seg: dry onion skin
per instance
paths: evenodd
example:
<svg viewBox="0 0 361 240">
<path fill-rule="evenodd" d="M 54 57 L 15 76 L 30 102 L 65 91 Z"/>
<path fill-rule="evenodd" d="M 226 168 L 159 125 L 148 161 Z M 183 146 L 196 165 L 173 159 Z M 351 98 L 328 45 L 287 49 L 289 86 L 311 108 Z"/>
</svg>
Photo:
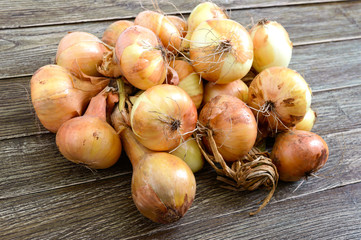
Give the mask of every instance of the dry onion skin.
<svg viewBox="0 0 361 240">
<path fill-rule="evenodd" d="M 165 60 L 165 51 L 157 36 L 150 30 L 141 26 L 133 26 L 126 29 L 119 37 L 116 44 L 115 51 L 116 56 L 119 61 L 122 74 L 130 84 L 142 90 L 145 90 L 156 85 L 163 83 L 166 77 L 167 71 L 167 64 Z"/>
<path fill-rule="evenodd" d="M 317 119 L 317 115 L 310 107 L 302 121 L 296 124 L 295 129 L 298 130 L 311 131 Z"/>
<path fill-rule="evenodd" d="M 325 141 L 318 135 L 309 131 L 295 130 L 279 134 L 277 137 L 271 153 L 271 159 L 276 166 L 281 180 L 284 181 L 297 181 L 303 178 L 306 178 L 312 175 L 325 165 L 329 155 L 329 150 Z"/>
<path fill-rule="evenodd" d="M 104 80 L 97 83 L 99 84 L 93 84 L 89 81 L 81 80 L 75 77 L 66 69 L 57 65 L 46 65 L 37 70 L 32 77 L 30 83 L 32 104 L 40 121 L 44 127 L 50 131 L 55 133 L 63 123 L 72 118 L 82 115 L 91 98 L 101 91 L 109 82 L 109 80 Z"/>
<path fill-rule="evenodd" d="M 108 45 L 112 47 L 115 47 L 116 42 L 118 38 L 123 31 L 129 27 L 134 25 L 134 23 L 130 21 L 126 20 L 121 20 L 117 21 L 108 26 L 106 30 L 104 32 L 102 37 L 102 41 Z"/>
<path fill-rule="evenodd" d="M 249 152 L 254 145 L 257 135 L 257 124 L 254 116 L 252 112 L 243 101 L 233 96 L 225 95 L 220 95 L 211 99 L 202 109 L 199 116 L 199 121 L 202 125 L 204 127 L 211 130 L 220 155 L 221 154 L 225 161 L 231 162 L 236 161 Z M 203 137 L 203 141 L 208 149 L 210 149 L 209 145 L 208 136 Z"/>
<path fill-rule="evenodd" d="M 177 86 L 183 89 L 191 98 L 196 106 L 197 110 L 199 108 L 202 102 L 203 96 L 203 82 L 200 76 L 196 73 L 195 73 L 191 64 L 183 60 L 174 60 L 169 64 L 177 73 L 179 77 L 179 82 Z"/>
<path fill-rule="evenodd" d="M 253 67 L 257 72 L 261 72 L 267 68 L 276 66 L 283 67 L 288 67 L 291 59 L 293 45 L 286 30 L 284 29 L 282 25 L 274 21 L 262 20 L 250 29 L 250 34 L 253 42 L 254 50 L 254 56 Z"/>
<path fill-rule="evenodd" d="M 197 110 L 192 100 L 184 90 L 174 85 L 162 84 L 148 89 L 137 98 L 132 108 L 130 118 L 130 123 L 133 131 L 139 141 L 146 147 L 155 151 L 168 151 L 173 149 L 190 136 L 196 127 L 197 117 Z"/>
<path fill-rule="evenodd" d="M 189 52 L 193 67 L 197 73 L 201 75 L 201 77 L 209 81 L 219 84 L 224 84 L 243 78 L 249 71 L 252 65 L 253 59 L 253 43 L 246 29 L 240 23 L 227 19 L 213 19 L 202 22 L 194 31 L 191 39 Z"/>
<path fill-rule="evenodd" d="M 243 81 L 239 79 L 227 84 L 216 84 L 212 82 L 209 82 L 205 85 L 204 90 L 203 104 L 205 104 L 210 101 L 213 97 L 220 95 L 229 95 L 234 96 L 238 98 L 244 102 L 247 103 L 248 97 L 248 87 Z"/>
<path fill-rule="evenodd" d="M 98 77 L 102 76 L 97 70 L 97 66 L 101 63 L 103 58 L 103 54 L 108 51 L 99 39 L 95 36 L 89 33 L 83 32 L 72 32 L 63 37 L 60 42 L 58 46 L 56 57 L 56 63 L 61 66 L 69 70 L 71 73 L 79 78 L 83 78 L 89 76 L 94 77 Z"/>
<path fill-rule="evenodd" d="M 308 85 L 301 75 L 295 71 L 284 67 L 271 67 L 258 74 L 251 83 L 249 87 L 248 104 L 253 110 L 257 120 L 260 125 L 265 125 L 273 131 L 284 130 L 289 129 L 293 127 L 302 120 L 310 107 L 311 101 L 311 91 Z"/>
<path fill-rule="evenodd" d="M 188 28 L 187 23 L 184 19 L 177 16 L 166 16 L 174 25 L 178 30 L 181 36 L 181 37 L 185 37 L 187 33 Z"/>
</svg>

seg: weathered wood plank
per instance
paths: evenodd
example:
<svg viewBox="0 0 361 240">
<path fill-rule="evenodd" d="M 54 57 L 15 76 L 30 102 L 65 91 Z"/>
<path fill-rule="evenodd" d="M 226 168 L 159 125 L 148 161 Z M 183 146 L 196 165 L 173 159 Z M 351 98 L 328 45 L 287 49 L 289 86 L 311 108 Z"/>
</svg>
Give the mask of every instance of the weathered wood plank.
<svg viewBox="0 0 361 240">
<path fill-rule="evenodd" d="M 63 24 L 67 23 L 96 21 L 108 19 L 113 19 L 130 18 L 135 17 L 137 12 L 142 8 L 151 10 L 155 9 L 152 2 L 158 2 L 161 10 L 168 13 L 189 13 L 196 5 L 202 1 L 198 0 L 174 1 L 170 0 L 164 1 L 163 0 L 157 1 L 144 0 L 132 1 L 123 0 L 111 1 L 97 1 L 93 2 L 86 0 L 57 1 L 50 4 L 48 0 L 17 0 L 13 1 L 0 1 L 0 29 L 9 28 L 27 27 L 37 25 Z M 222 7 L 228 9 L 239 9 L 258 8 L 276 6 L 298 5 L 303 4 L 333 2 L 340 2 L 340 0 L 307 0 L 299 1 L 283 0 L 279 1 L 273 0 L 267 2 L 259 0 L 245 0 L 241 2 L 235 0 L 225 1 L 215 0 L 213 2 Z"/>
<path fill-rule="evenodd" d="M 246 26 L 251 26 L 252 18 L 256 21 L 265 17 L 276 20 L 283 24 L 290 34 L 292 41 L 296 44 L 301 44 L 304 42 L 321 41 L 329 41 L 330 39 L 349 38 L 361 38 L 361 2 L 351 3 L 346 3 L 311 5 L 303 5 L 295 7 L 287 7 L 277 8 L 277 12 L 273 8 L 236 10 L 231 13 L 232 18 Z M 106 22 L 84 23 L 52 26 L 46 27 L 36 27 L 21 29 L 0 30 L 0 78 L 8 78 L 18 76 L 26 76 L 32 74 L 41 66 L 54 62 L 58 42 L 68 31 L 87 31 L 101 37 L 104 30 L 112 21 L 104 21 Z M 358 52 L 361 49 L 353 49 Z"/>
<path fill-rule="evenodd" d="M 360 136 L 361 130 L 353 131 L 323 136 L 330 146 L 330 158 L 324 168 L 319 173 L 322 178 L 311 178 L 293 193 L 299 183 L 287 184 L 283 182 L 279 185 L 275 195 L 270 204 L 255 218 L 248 217 L 248 213 L 257 207 L 257 203 L 267 193 L 263 191 L 247 192 L 237 192 L 221 188 L 221 183 L 216 181 L 214 171 L 205 170 L 196 175 L 197 183 L 197 195 L 192 207 L 183 219 L 173 225 L 160 225 L 152 223 L 138 213 L 130 197 L 130 183 L 131 175 L 127 174 L 102 181 L 101 180 L 37 193 L 0 199 L 0 226 L 2 238 L 44 238 L 61 237 L 74 239 L 91 237 L 96 238 L 142 238 L 147 236 L 151 238 L 160 238 L 167 237 L 181 239 L 189 237 L 201 238 L 205 234 L 206 238 L 216 239 L 222 238 L 222 233 L 226 239 L 232 235 L 248 236 L 251 232 L 261 238 L 267 233 L 259 230 L 263 228 L 270 229 L 275 228 L 280 230 L 271 232 L 275 237 L 283 235 L 302 234 L 305 238 L 315 230 L 318 235 L 327 236 L 328 229 L 333 234 L 339 235 L 345 227 L 350 237 L 360 233 L 357 222 L 360 218 L 360 202 L 358 202 L 361 177 L 361 162 L 357 160 L 361 152 L 359 146 L 361 142 Z M 45 171 L 37 174 L 38 181 L 43 181 L 43 185 L 49 186 L 49 181 L 53 176 L 48 176 Z M 353 183 L 359 184 L 330 191 L 324 191 Z M 304 228 L 299 227 L 295 228 L 296 224 L 304 224 Z M 62 178 L 71 178 L 71 176 L 62 174 Z M 342 228 L 333 229 L 338 223 Z M 8 186 L 12 186 L 12 182 L 7 181 Z M 333 219 L 330 224 L 323 224 Z M 345 191 L 339 189 L 351 189 Z M 182 232 L 186 227 L 187 231 Z"/>
<path fill-rule="evenodd" d="M 294 48 L 294 55 L 290 67 L 298 71 L 305 76 L 306 80 L 314 91 L 319 91 L 323 89 L 328 89 L 346 86 L 361 84 L 359 63 L 361 62 L 361 48 L 354 47 L 361 44 L 361 40 L 354 40 L 352 41 L 340 42 L 302 46 L 298 46 Z M 21 78 L 3 79 L 0 82 L 0 140 L 3 139 L 25 136 L 46 132 L 39 121 L 34 114 L 30 99 L 29 86 L 30 77 Z M 324 132 L 332 131 L 334 129 L 338 129 L 343 130 L 359 126 L 359 121 L 357 120 L 360 115 L 360 106 L 361 102 L 360 87 L 356 87 L 340 91 L 333 91 L 329 93 L 315 93 L 313 99 L 313 106 L 320 115 L 319 121 L 317 129 Z M 337 116 L 345 120 L 343 121 L 337 120 Z M 330 125 L 328 120 L 324 119 L 333 119 Z M 347 114 L 341 113 L 346 110 Z M 347 58 L 347 64 L 344 63 Z"/>
</svg>

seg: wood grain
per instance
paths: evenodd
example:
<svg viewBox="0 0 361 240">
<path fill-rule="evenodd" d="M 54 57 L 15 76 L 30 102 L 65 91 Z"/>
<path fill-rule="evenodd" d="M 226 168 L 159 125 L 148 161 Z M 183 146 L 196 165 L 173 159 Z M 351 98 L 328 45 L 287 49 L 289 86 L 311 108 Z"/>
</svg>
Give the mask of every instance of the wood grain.
<svg viewBox="0 0 361 240">
<path fill-rule="evenodd" d="M 231 12 L 231 17 L 245 26 L 252 26 L 252 19 L 256 21 L 265 17 L 279 21 L 287 29 L 294 44 L 298 45 L 303 43 L 328 41 L 346 38 L 361 38 L 361 2 L 351 3 L 350 2 L 335 4 L 303 5 L 295 7 L 285 7 L 277 8 L 277 12 L 272 8 L 237 10 Z M 84 23 L 43 27 L 36 27 L 21 29 L 16 29 L 0 30 L 0 73 L 0 78 L 6 78 L 32 75 L 40 67 L 54 62 L 57 46 L 61 38 L 69 31 L 86 31 L 101 37 L 104 29 L 114 21 L 106 21 L 104 22 Z M 310 54 L 310 57 L 315 56 Z"/>
<path fill-rule="evenodd" d="M 143 9 L 155 10 L 151 0 L 146 0 L 131 1 L 123 0 L 101 1 L 78 0 L 62 1 L 55 1 L 50 4 L 45 0 L 15 0 L 11 1 L 0 1 L 0 29 L 26 27 L 40 25 L 49 25 L 96 21 L 108 19 L 122 19 L 135 17 L 137 13 Z M 283 0 L 279 1 L 273 0 L 269 1 L 253 0 L 245 0 L 241 2 L 234 0 L 227 1 L 215 0 L 213 2 L 222 7 L 228 9 L 264 8 L 265 7 L 295 5 L 328 2 L 341 2 L 337 0 L 307 0 L 299 1 Z M 196 5 L 202 1 L 198 0 L 172 1 L 164 1 L 153 1 L 159 3 L 159 8 L 163 11 L 169 13 L 189 13 Z"/>
</svg>

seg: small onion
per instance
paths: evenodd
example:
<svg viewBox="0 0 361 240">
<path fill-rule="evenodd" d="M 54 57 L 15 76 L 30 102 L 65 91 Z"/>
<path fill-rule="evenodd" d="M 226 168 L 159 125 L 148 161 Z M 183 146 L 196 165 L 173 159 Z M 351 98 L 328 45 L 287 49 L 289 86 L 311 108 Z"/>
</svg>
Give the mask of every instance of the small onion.
<svg viewBox="0 0 361 240">
<path fill-rule="evenodd" d="M 311 91 L 308 85 L 301 75 L 295 71 L 284 67 L 271 67 L 258 74 L 249 86 L 248 104 L 254 111 L 254 113 L 258 121 L 262 125 L 266 125 L 273 130 L 282 130 L 292 128 L 303 119 L 311 104 Z"/>
<path fill-rule="evenodd" d="M 246 29 L 240 24 L 232 20 L 226 19 L 213 19 L 202 22 L 193 32 L 190 45 L 190 59 L 195 70 L 203 78 L 209 81 L 219 84 L 224 84 L 243 78 L 249 71 L 252 65 L 253 57 L 253 43 Z"/>
<path fill-rule="evenodd" d="M 171 154 L 176 156 L 184 160 L 194 173 L 198 171 L 202 168 L 204 164 L 204 160 L 202 156 L 202 154 L 196 141 L 194 138 L 189 138 L 188 140 L 183 143 L 182 143 L 176 148 L 170 152 Z"/>
<path fill-rule="evenodd" d="M 128 82 L 137 88 L 144 90 L 153 86 L 163 83 L 166 77 L 167 71 L 167 65 L 165 59 L 165 51 L 161 43 L 155 34 L 148 29 L 140 26 L 133 26 L 126 29 L 118 38 L 115 49 L 116 58 L 120 61 L 121 72 Z"/>
<path fill-rule="evenodd" d="M 174 25 L 178 30 L 181 36 L 181 37 L 185 37 L 185 36 L 187 33 L 188 26 L 187 28 L 187 22 L 183 19 L 179 17 L 175 16 L 166 16 Z"/>
<path fill-rule="evenodd" d="M 275 66 L 288 67 L 292 54 L 292 50 L 293 46 L 290 40 L 287 32 L 282 25 L 274 21 L 262 20 L 257 24 L 250 30 L 250 34 L 253 41 L 254 51 L 254 57 L 253 66 L 256 70 L 256 71 L 260 72 L 267 68 Z"/>
<path fill-rule="evenodd" d="M 115 47 L 116 42 L 118 38 L 123 31 L 129 27 L 134 25 L 134 23 L 130 21 L 126 20 L 120 20 L 118 21 L 117 21 L 108 26 L 106 30 L 104 31 L 102 39 L 103 42 L 110 46 Z"/>
<path fill-rule="evenodd" d="M 297 131 L 298 130 L 311 131 L 315 123 L 317 118 L 317 115 L 310 107 L 306 114 L 304 118 L 303 118 L 301 122 L 297 123 L 295 127 Z"/>
<path fill-rule="evenodd" d="M 329 151 L 327 144 L 319 135 L 308 131 L 296 130 L 288 132 L 280 133 L 277 137 L 271 153 L 271 159 L 276 166 L 281 180 L 284 181 L 297 181 L 305 177 L 306 178 L 322 168 L 328 159 Z"/>
<path fill-rule="evenodd" d="M 155 151 L 168 151 L 178 146 L 182 141 L 187 139 L 195 129 L 197 120 L 197 110 L 192 100 L 186 92 L 179 87 L 166 84 L 158 85 L 148 89 L 139 96 L 132 108 L 130 118 L 131 127 L 139 141 L 146 147 Z"/>
<path fill-rule="evenodd" d="M 234 96 L 238 98 L 244 102 L 247 103 L 248 97 L 248 87 L 243 81 L 239 79 L 227 84 L 216 84 L 212 82 L 208 82 L 205 86 L 204 91 L 203 105 L 210 101 L 213 97 L 220 95 L 229 95 Z"/>
<path fill-rule="evenodd" d="M 202 109 L 199 116 L 199 122 L 205 127 L 212 130 L 213 136 L 219 152 L 221 154 L 225 161 L 236 161 L 250 151 L 254 144 L 257 136 L 257 124 L 254 116 L 251 111 L 244 102 L 234 96 L 224 95 L 220 95 L 211 99 Z M 208 149 L 210 149 L 207 137 L 204 137 L 203 141 Z"/>
<path fill-rule="evenodd" d="M 66 69 L 57 65 L 46 65 L 37 70 L 31 78 L 31 97 L 33 106 L 40 121 L 46 129 L 55 133 L 63 123 L 72 118 L 82 115 L 91 98 L 101 91 L 109 82 L 109 80 L 105 79 L 93 85 L 90 81 L 81 80 L 71 75 L 71 73 Z"/>
</svg>

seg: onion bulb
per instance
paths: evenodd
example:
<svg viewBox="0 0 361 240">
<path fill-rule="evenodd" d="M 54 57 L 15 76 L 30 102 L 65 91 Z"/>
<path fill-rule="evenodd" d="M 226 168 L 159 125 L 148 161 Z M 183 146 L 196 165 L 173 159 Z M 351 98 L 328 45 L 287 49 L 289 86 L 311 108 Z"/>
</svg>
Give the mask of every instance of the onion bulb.
<svg viewBox="0 0 361 240">
<path fill-rule="evenodd" d="M 177 72 L 180 81 L 177 86 L 181 88 L 185 91 L 186 91 L 193 101 L 197 109 L 201 105 L 203 97 L 203 83 L 201 78 L 198 74 L 194 72 L 192 65 L 187 62 L 183 60 L 175 60 L 169 63 L 169 65 Z"/>
<path fill-rule="evenodd" d="M 124 127 L 119 110 L 116 108 L 112 115 L 112 123 L 116 130 L 120 132 L 121 137 L 124 148 L 133 166 L 133 172 L 131 185 L 132 197 L 137 208 L 144 216 L 157 223 L 171 223 L 179 220 L 187 211 L 190 207 L 195 197 L 196 187 L 195 177 L 188 165 L 178 157 L 165 152 L 153 152 L 146 148 L 138 142 L 133 133 L 129 127 Z"/>
<path fill-rule="evenodd" d="M 219 152 L 221 154 L 225 161 L 236 161 L 250 151 L 254 144 L 257 136 L 257 126 L 255 118 L 251 111 L 244 102 L 234 96 L 224 95 L 220 95 L 211 99 L 202 109 L 199 116 L 199 122 L 206 128 L 210 129 Z M 209 136 L 204 136 L 203 141 L 208 149 L 210 149 Z"/>
<path fill-rule="evenodd" d="M 140 26 L 133 26 L 126 29 L 118 38 L 115 49 L 116 58 L 120 61 L 120 66 L 122 74 L 127 80 L 131 84 L 137 88 L 144 90 L 156 85 L 163 83 L 166 77 L 167 71 L 167 65 L 165 59 L 165 51 L 162 44 L 154 33 L 148 29 Z"/>
<path fill-rule="evenodd" d="M 327 144 L 319 135 L 308 131 L 295 130 L 287 132 L 280 133 L 277 137 L 271 153 L 271 159 L 276 166 L 281 180 L 284 181 L 297 181 L 305 177 L 306 178 L 322 168 L 328 159 L 329 151 Z"/>
<path fill-rule="evenodd" d="M 254 50 L 254 57 L 253 66 L 256 70 L 256 71 L 260 72 L 267 68 L 275 66 L 288 67 L 291 59 L 293 45 L 289 38 L 288 32 L 284 29 L 282 25 L 274 21 L 262 20 L 250 29 L 250 34 L 253 42 Z"/>
<path fill-rule="evenodd" d="M 63 37 L 60 42 L 58 46 L 56 57 L 56 63 L 61 66 L 69 70 L 71 73 L 79 78 L 85 78 L 89 76 L 94 77 L 98 77 L 102 76 L 97 70 L 97 66 L 101 63 L 103 58 L 103 54 L 108 51 L 99 39 L 95 36 L 89 33 L 83 32 L 72 32 Z"/>
<path fill-rule="evenodd" d="M 187 28 L 187 22 L 183 19 L 179 17 L 175 16 L 166 16 L 174 25 L 178 30 L 181 36 L 181 37 L 185 37 L 185 36 L 187 33 L 188 26 Z"/>
<path fill-rule="evenodd" d="M 113 128 L 106 121 L 106 99 L 109 93 L 104 91 L 92 98 L 87 110 L 83 116 L 77 117 L 66 121 L 59 129 L 56 135 L 56 143 L 60 151 L 64 157 L 73 162 L 87 166 L 96 169 L 102 169 L 107 168 L 116 163 L 120 156 L 122 147 L 119 137 Z"/>
<path fill-rule="evenodd" d="M 151 30 L 159 37 L 164 47 L 165 47 L 171 52 L 175 53 L 179 50 L 181 42 L 181 38 L 182 34 L 169 18 L 160 13 L 152 11 L 141 11 L 137 16 L 133 22 L 137 25 L 142 26 Z"/>
<path fill-rule="evenodd" d="M 309 108 L 301 122 L 297 123 L 295 127 L 297 131 L 298 130 L 311 131 L 315 123 L 317 118 L 317 114 L 310 108 Z"/>
<path fill-rule="evenodd" d="M 249 86 L 248 104 L 254 111 L 254 113 L 258 121 L 261 125 L 265 125 L 269 128 L 277 131 L 292 128 L 303 119 L 311 104 L 311 91 L 308 85 L 301 75 L 295 71 L 284 67 L 271 67 L 258 74 Z"/>
<path fill-rule="evenodd" d="M 182 143 L 176 148 L 170 152 L 172 154 L 184 160 L 194 173 L 198 171 L 202 168 L 204 164 L 204 160 L 202 156 L 202 154 L 196 141 L 194 138 L 189 138 L 189 139 Z"/>
<path fill-rule="evenodd" d="M 204 91 L 203 105 L 210 101 L 213 97 L 220 95 L 229 95 L 234 96 L 238 98 L 244 102 L 247 103 L 248 97 L 248 86 L 241 80 L 239 79 L 227 84 L 216 84 L 212 82 L 208 82 L 205 86 Z"/>
<path fill-rule="evenodd" d="M 123 31 L 129 27 L 134 25 L 134 23 L 130 21 L 126 20 L 119 20 L 109 25 L 105 31 L 104 31 L 102 39 L 103 42 L 110 46 L 115 47 L 116 42 L 118 38 Z"/>
<path fill-rule="evenodd" d="M 200 23 L 193 33 L 190 44 L 190 59 L 195 70 L 203 78 L 209 81 L 219 84 L 224 84 L 243 78 L 249 71 L 252 65 L 253 57 L 253 43 L 246 29 L 240 24 L 232 20 L 226 19 L 212 19 Z"/>
<path fill-rule="evenodd" d="M 182 43 L 182 49 L 184 50 L 189 49 L 190 45 L 190 41 L 193 33 L 196 28 L 197 28 L 199 24 L 207 20 L 214 19 L 227 19 L 229 18 L 225 12 L 218 6 L 215 4 L 211 2 L 205 2 L 198 4 L 192 11 L 187 21 L 188 29 L 186 37 L 185 35 L 185 39 Z"/>
<path fill-rule="evenodd" d="M 109 82 L 109 80 L 105 79 L 93 85 L 90 81 L 81 80 L 71 75 L 71 73 L 66 69 L 57 65 L 46 65 L 37 70 L 31 78 L 31 97 L 34 108 L 39 119 L 43 126 L 50 131 L 55 133 L 63 123 L 72 118 L 82 115 L 91 98 L 101 91 Z"/>
<path fill-rule="evenodd" d="M 196 127 L 197 117 L 197 110 L 192 100 L 186 92 L 179 87 L 172 85 L 164 84 L 162 85 L 158 85 L 148 89 L 139 96 L 132 108 L 130 118 L 131 127 L 137 138 L 145 147 L 155 151 L 168 151 L 173 149 L 179 145 L 182 140 L 186 140 L 192 133 Z"/>
</svg>

